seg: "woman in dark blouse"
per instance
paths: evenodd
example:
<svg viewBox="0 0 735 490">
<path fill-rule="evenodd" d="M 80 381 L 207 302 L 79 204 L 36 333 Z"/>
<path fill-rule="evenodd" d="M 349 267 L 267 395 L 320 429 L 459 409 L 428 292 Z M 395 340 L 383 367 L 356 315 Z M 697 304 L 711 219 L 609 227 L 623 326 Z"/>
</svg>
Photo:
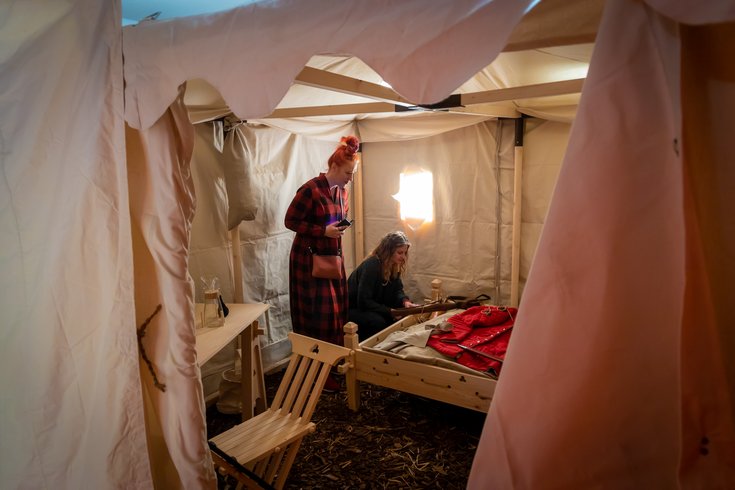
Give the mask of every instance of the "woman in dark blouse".
<svg viewBox="0 0 735 490">
<path fill-rule="evenodd" d="M 391 308 L 398 308 L 416 306 L 404 292 L 401 276 L 405 271 L 410 244 L 404 232 L 397 231 L 386 234 L 372 253 L 353 271 L 348 280 L 349 305 L 348 320 L 357 324 L 360 337 L 364 339 L 374 335 L 395 321 L 391 313 Z"/>
</svg>

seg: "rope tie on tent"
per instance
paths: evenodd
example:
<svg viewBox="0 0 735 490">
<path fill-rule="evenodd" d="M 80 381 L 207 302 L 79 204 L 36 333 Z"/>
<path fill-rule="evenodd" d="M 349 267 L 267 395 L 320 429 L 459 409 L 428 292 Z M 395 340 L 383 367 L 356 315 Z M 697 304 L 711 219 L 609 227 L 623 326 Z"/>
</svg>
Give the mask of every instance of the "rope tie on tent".
<svg viewBox="0 0 735 490">
<path fill-rule="evenodd" d="M 139 351 L 151 374 L 152 375 L 155 387 L 165 393 L 166 388 L 165 384 L 159 382 L 154 368 L 152 363 L 146 353 L 142 341 L 145 334 L 145 330 L 152 319 L 162 308 L 161 304 L 158 304 L 155 310 L 143 323 L 137 330 L 137 338 Z"/>
</svg>

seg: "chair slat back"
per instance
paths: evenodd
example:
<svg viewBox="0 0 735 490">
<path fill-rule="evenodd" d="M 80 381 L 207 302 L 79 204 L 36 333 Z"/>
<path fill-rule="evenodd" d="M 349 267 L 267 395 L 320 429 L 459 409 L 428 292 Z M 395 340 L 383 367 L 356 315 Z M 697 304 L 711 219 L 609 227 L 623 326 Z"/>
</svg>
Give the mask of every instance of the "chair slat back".
<svg viewBox="0 0 735 490">
<path fill-rule="evenodd" d="M 350 349 L 294 333 L 288 333 L 292 346 L 292 354 L 287 368 L 269 410 L 280 411 L 284 413 L 289 413 L 292 418 L 302 418 L 303 423 L 309 423 L 331 368 L 342 359 L 350 354 Z"/>
<path fill-rule="evenodd" d="M 236 462 L 279 490 L 283 487 L 303 437 L 315 428 L 310 421 L 332 367 L 351 353 L 350 349 L 290 332 L 289 337 L 292 344 L 292 354 L 271 406 L 266 411 L 212 439 L 228 457 L 234 457 Z M 237 465 L 233 466 L 220 456 L 220 466 L 230 466 L 229 471 L 248 485 L 253 482 L 239 476 Z"/>
</svg>

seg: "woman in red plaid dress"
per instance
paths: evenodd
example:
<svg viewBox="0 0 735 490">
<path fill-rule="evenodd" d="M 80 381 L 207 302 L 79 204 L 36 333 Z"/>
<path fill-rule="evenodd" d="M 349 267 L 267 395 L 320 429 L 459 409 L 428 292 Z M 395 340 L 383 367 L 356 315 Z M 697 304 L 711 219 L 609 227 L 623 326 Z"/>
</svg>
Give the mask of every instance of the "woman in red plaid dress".
<svg viewBox="0 0 735 490">
<path fill-rule="evenodd" d="M 347 305 L 348 301 L 344 265 L 341 279 L 324 279 L 312 277 L 312 252 L 320 254 L 341 254 L 341 238 L 347 226 L 336 226 L 338 222 L 347 217 L 348 197 L 345 187 L 352 179 L 358 164 L 359 141 L 355 136 L 342 137 L 340 144 L 328 160 L 328 170 L 303 184 L 298 190 L 286 213 L 285 226 L 296 233 L 290 253 L 289 279 L 290 306 L 293 331 L 301 334 L 342 345 L 343 327 L 347 320 Z"/>
</svg>

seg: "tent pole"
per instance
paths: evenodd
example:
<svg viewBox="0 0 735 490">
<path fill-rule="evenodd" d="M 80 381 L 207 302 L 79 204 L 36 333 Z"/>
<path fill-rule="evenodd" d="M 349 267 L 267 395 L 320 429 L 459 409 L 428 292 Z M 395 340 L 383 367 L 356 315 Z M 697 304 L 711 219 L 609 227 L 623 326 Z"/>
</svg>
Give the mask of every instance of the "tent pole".
<svg viewBox="0 0 735 490">
<path fill-rule="evenodd" d="M 354 204 L 353 211 L 353 217 L 355 221 L 354 234 L 355 267 L 362 262 L 364 255 L 364 219 L 363 196 L 363 171 L 359 171 L 355 174 L 353 181 Z M 360 161 L 362 164 L 362 143 L 359 151 Z"/>
<path fill-rule="evenodd" d="M 520 250 L 521 231 L 522 189 L 523 142 L 524 130 L 524 117 L 515 119 L 514 175 L 513 212 L 512 243 L 511 272 L 511 293 L 510 306 L 517 307 L 519 303 Z"/>
<path fill-rule="evenodd" d="M 239 229 L 239 224 L 230 231 L 232 251 L 234 286 L 234 303 L 244 303 L 243 282 L 243 269 Z"/>
</svg>

